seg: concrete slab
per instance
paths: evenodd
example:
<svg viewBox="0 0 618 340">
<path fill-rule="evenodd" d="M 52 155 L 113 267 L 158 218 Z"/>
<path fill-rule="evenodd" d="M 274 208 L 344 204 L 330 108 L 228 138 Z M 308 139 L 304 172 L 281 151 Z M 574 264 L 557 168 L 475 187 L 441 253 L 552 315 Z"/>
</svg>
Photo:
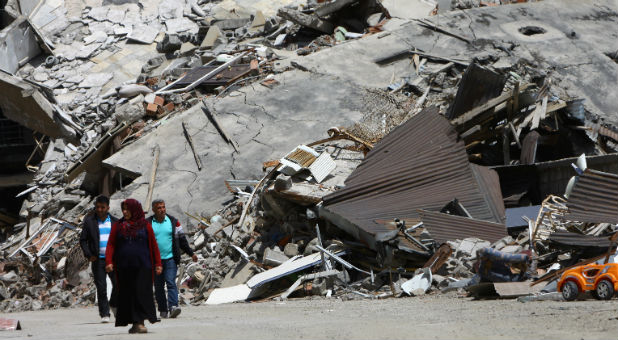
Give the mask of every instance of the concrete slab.
<svg viewBox="0 0 618 340">
<path fill-rule="evenodd" d="M 142 201 L 146 198 L 147 184 L 152 158 L 149 151 L 158 143 L 161 148 L 159 165 L 153 196 L 166 198 L 168 210 L 178 217 L 184 216 L 184 211 L 195 212 L 207 211 L 212 213 L 231 197 L 224 184 L 224 179 L 260 179 L 262 175 L 262 162 L 279 158 L 295 146 L 327 137 L 326 131 L 333 126 L 347 126 L 362 118 L 364 90 L 352 84 L 341 83 L 337 78 L 298 71 L 290 71 L 275 77 L 283 85 L 270 89 L 257 84 L 232 93 L 228 96 L 217 101 L 214 105 L 219 123 L 230 137 L 239 144 L 239 153 L 234 152 L 233 147 L 225 142 L 203 112 L 200 106 L 194 107 L 167 120 L 157 129 L 104 161 L 105 165 L 128 174 L 143 174 L 128 187 L 112 197 L 119 200 L 125 197 L 134 197 Z M 204 166 L 203 171 L 198 171 L 190 149 L 183 134 L 181 125 L 183 121 L 187 124 L 198 154 Z M 112 209 L 119 209 L 113 202 Z"/>
<path fill-rule="evenodd" d="M 382 67 L 374 63 L 374 59 L 387 56 L 397 51 L 414 48 L 439 56 L 469 60 L 478 55 L 492 54 L 512 64 L 521 60 L 553 73 L 561 81 L 557 86 L 566 90 L 565 96 L 585 98 L 586 108 L 610 124 L 618 125 L 618 115 L 615 110 L 618 105 L 618 97 L 614 95 L 615 89 L 607 84 L 615 84 L 618 77 L 618 64 L 604 54 L 618 49 L 615 19 L 618 14 L 618 2 L 607 0 L 597 2 L 569 0 L 565 1 L 550 0 L 540 2 L 478 8 L 462 11 L 454 11 L 427 18 L 449 31 L 475 40 L 470 44 L 446 34 L 438 33 L 412 22 L 391 28 L 389 32 L 376 34 L 367 38 L 349 42 L 304 57 L 296 56 L 289 60 L 317 73 L 332 74 L 365 86 L 386 87 L 392 78 L 401 75 L 409 64 L 409 57 Z M 495 47 L 501 44 L 506 46 L 516 44 L 510 56 Z M 525 27 L 539 27 L 545 32 L 538 34 L 527 31 Z"/>
</svg>

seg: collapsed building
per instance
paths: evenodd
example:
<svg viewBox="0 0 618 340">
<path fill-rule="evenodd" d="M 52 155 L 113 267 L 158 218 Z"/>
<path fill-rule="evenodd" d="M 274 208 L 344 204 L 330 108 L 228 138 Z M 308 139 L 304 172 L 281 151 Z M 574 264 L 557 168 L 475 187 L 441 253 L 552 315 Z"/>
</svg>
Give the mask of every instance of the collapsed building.
<svg viewBox="0 0 618 340">
<path fill-rule="evenodd" d="M 80 223 L 98 194 L 111 195 L 113 213 L 118 213 L 121 199 L 138 198 L 147 210 L 153 197 L 165 197 L 170 212 L 185 224 L 201 259 L 195 264 L 185 263 L 179 271 L 183 303 L 216 303 L 309 295 L 339 296 L 348 299 L 425 294 L 432 286 L 446 290 L 466 287 L 476 296 L 496 294 L 504 297 L 537 294 L 546 285 L 517 282 L 518 286 L 471 282 L 478 250 L 489 248 L 509 254 L 532 250 L 532 264 L 527 280 L 552 281 L 563 268 L 613 252 L 615 245 L 607 238 L 615 232 L 618 212 L 615 202 L 618 185 L 616 97 L 612 85 L 618 75 L 615 32 L 618 10 L 612 2 L 543 1 L 480 7 L 480 2 L 341 0 L 322 2 L 283 0 L 278 2 L 145 0 L 133 2 L 76 1 L 62 5 L 46 1 L 6 1 L 0 37 L 0 103 L 4 157 L 17 164 L 2 177 L 10 189 L 5 196 L 23 198 L 1 215 L 6 239 L 2 244 L 0 310 L 11 311 L 91 304 L 96 295 L 77 242 Z"/>
</svg>

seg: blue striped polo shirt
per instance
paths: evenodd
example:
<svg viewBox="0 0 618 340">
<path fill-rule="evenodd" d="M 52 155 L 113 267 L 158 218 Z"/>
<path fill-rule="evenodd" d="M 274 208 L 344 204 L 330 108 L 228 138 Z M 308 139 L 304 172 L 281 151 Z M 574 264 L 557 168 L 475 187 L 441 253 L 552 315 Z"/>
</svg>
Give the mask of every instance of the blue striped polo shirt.
<svg viewBox="0 0 618 340">
<path fill-rule="evenodd" d="M 99 258 L 105 258 L 105 256 L 106 248 L 109 237 L 109 235 L 111 231 L 111 220 L 109 214 L 108 214 L 107 218 L 103 221 L 99 220 L 97 216 L 97 220 L 99 229 L 100 240 L 99 245 Z"/>
</svg>

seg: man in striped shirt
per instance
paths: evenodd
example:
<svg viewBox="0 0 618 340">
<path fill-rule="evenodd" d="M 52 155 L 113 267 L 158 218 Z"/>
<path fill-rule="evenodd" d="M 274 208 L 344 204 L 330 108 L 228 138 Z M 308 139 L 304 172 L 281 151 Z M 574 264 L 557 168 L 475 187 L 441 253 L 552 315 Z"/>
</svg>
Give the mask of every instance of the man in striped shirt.
<svg viewBox="0 0 618 340">
<path fill-rule="evenodd" d="M 105 267 L 105 253 L 108 240 L 112 225 L 117 219 L 109 213 L 109 198 L 102 195 L 96 198 L 94 214 L 88 215 L 84 220 L 82 232 L 80 238 L 80 244 L 85 257 L 91 262 L 91 267 L 97 292 L 98 306 L 102 324 L 110 321 L 110 304 L 107 297 L 107 287 Z M 115 281 L 115 277 L 112 272 L 108 274 L 113 286 Z"/>
</svg>

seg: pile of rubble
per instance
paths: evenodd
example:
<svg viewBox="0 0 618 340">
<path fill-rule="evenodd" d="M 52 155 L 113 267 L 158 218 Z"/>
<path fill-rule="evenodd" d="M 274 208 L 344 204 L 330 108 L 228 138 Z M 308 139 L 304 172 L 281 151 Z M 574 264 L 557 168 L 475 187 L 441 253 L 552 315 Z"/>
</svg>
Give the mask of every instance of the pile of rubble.
<svg viewBox="0 0 618 340">
<path fill-rule="evenodd" d="M 564 269 L 585 260 L 598 261 L 616 246 L 608 237 L 616 233 L 616 127 L 600 118 L 567 84 L 571 76 L 551 71 L 548 62 L 517 57 L 521 46 L 511 41 L 478 39 L 438 24 L 430 17 L 451 9 L 491 6 L 495 2 L 449 1 L 448 6 L 420 1 L 412 14 L 405 14 L 397 0 L 282 1 L 257 8 L 228 1 L 143 1 L 139 4 L 87 5 L 64 12 L 44 6 L 29 14 L 7 5 L 16 18 L 9 31 L 23 29 L 31 35 L 37 49 L 50 55 L 14 55 L 20 62 L 0 65 L 0 107 L 5 115 L 43 134 L 35 151 L 45 153 L 39 165 L 28 165 L 37 172 L 32 186 L 18 195 L 27 197 L 11 235 L 0 247 L 4 259 L 0 268 L 0 309 L 4 312 L 87 305 L 96 301 L 87 263 L 79 250 L 76 236 L 97 192 L 112 196 L 114 202 L 135 194 L 147 198 L 142 202 L 148 208 L 163 164 L 174 163 L 164 155 L 165 137 L 156 133 L 174 124 L 186 145 L 181 153 L 191 154 L 192 163 L 179 171 L 195 174 L 211 164 L 201 164 L 207 154 L 193 138 L 203 129 L 185 121 L 196 107 L 213 128 L 218 149 L 227 147 L 232 155 L 231 179 L 224 181 L 233 198 L 215 212 L 205 205 L 201 213 L 186 212 L 197 207 L 188 189 L 191 206 L 176 207 L 175 214 L 182 213 L 199 258 L 196 264 L 185 259 L 179 270 L 182 303 L 203 304 L 303 296 L 341 297 L 343 299 L 420 295 L 466 287 L 475 297 L 489 294 L 513 297 L 555 290 L 555 280 Z M 259 87 L 277 97 L 277 87 L 299 91 L 287 74 L 298 71 L 317 75 L 343 65 L 328 54 L 362 47 L 367 39 L 386 40 L 404 33 L 391 27 L 404 18 L 425 34 L 448 38 L 464 46 L 466 56 L 444 55 L 412 46 L 371 59 L 371 68 L 405 64 L 405 71 L 391 75 L 389 85 L 379 89 L 362 89 L 363 115 L 345 127 L 332 127 L 321 140 L 304 140 L 300 146 L 286 144 L 287 154 L 273 147 L 251 179 L 233 170 L 239 156 L 247 154 L 238 139 L 253 133 L 248 126 L 253 123 L 234 108 L 221 110 L 221 99 L 245 103 L 273 119 L 263 106 L 248 102 L 244 90 Z M 488 281 L 476 263 L 482 263 L 490 249 L 512 256 L 525 252 L 528 266 L 516 269 L 506 280 L 519 282 L 505 293 L 500 282 Z M 134 168 L 122 168 L 107 160 L 133 147 L 152 161 L 131 162 Z M 227 129 L 229 119 L 252 133 Z M 13 113 L 15 107 L 27 108 L 30 116 Z M 529 280 L 554 281 L 545 288 Z M 325 54 L 334 65 L 321 65 L 319 61 Z M 520 34 L 535 35 L 535 25 Z M 250 139 L 257 144 L 262 130 Z"/>
</svg>

